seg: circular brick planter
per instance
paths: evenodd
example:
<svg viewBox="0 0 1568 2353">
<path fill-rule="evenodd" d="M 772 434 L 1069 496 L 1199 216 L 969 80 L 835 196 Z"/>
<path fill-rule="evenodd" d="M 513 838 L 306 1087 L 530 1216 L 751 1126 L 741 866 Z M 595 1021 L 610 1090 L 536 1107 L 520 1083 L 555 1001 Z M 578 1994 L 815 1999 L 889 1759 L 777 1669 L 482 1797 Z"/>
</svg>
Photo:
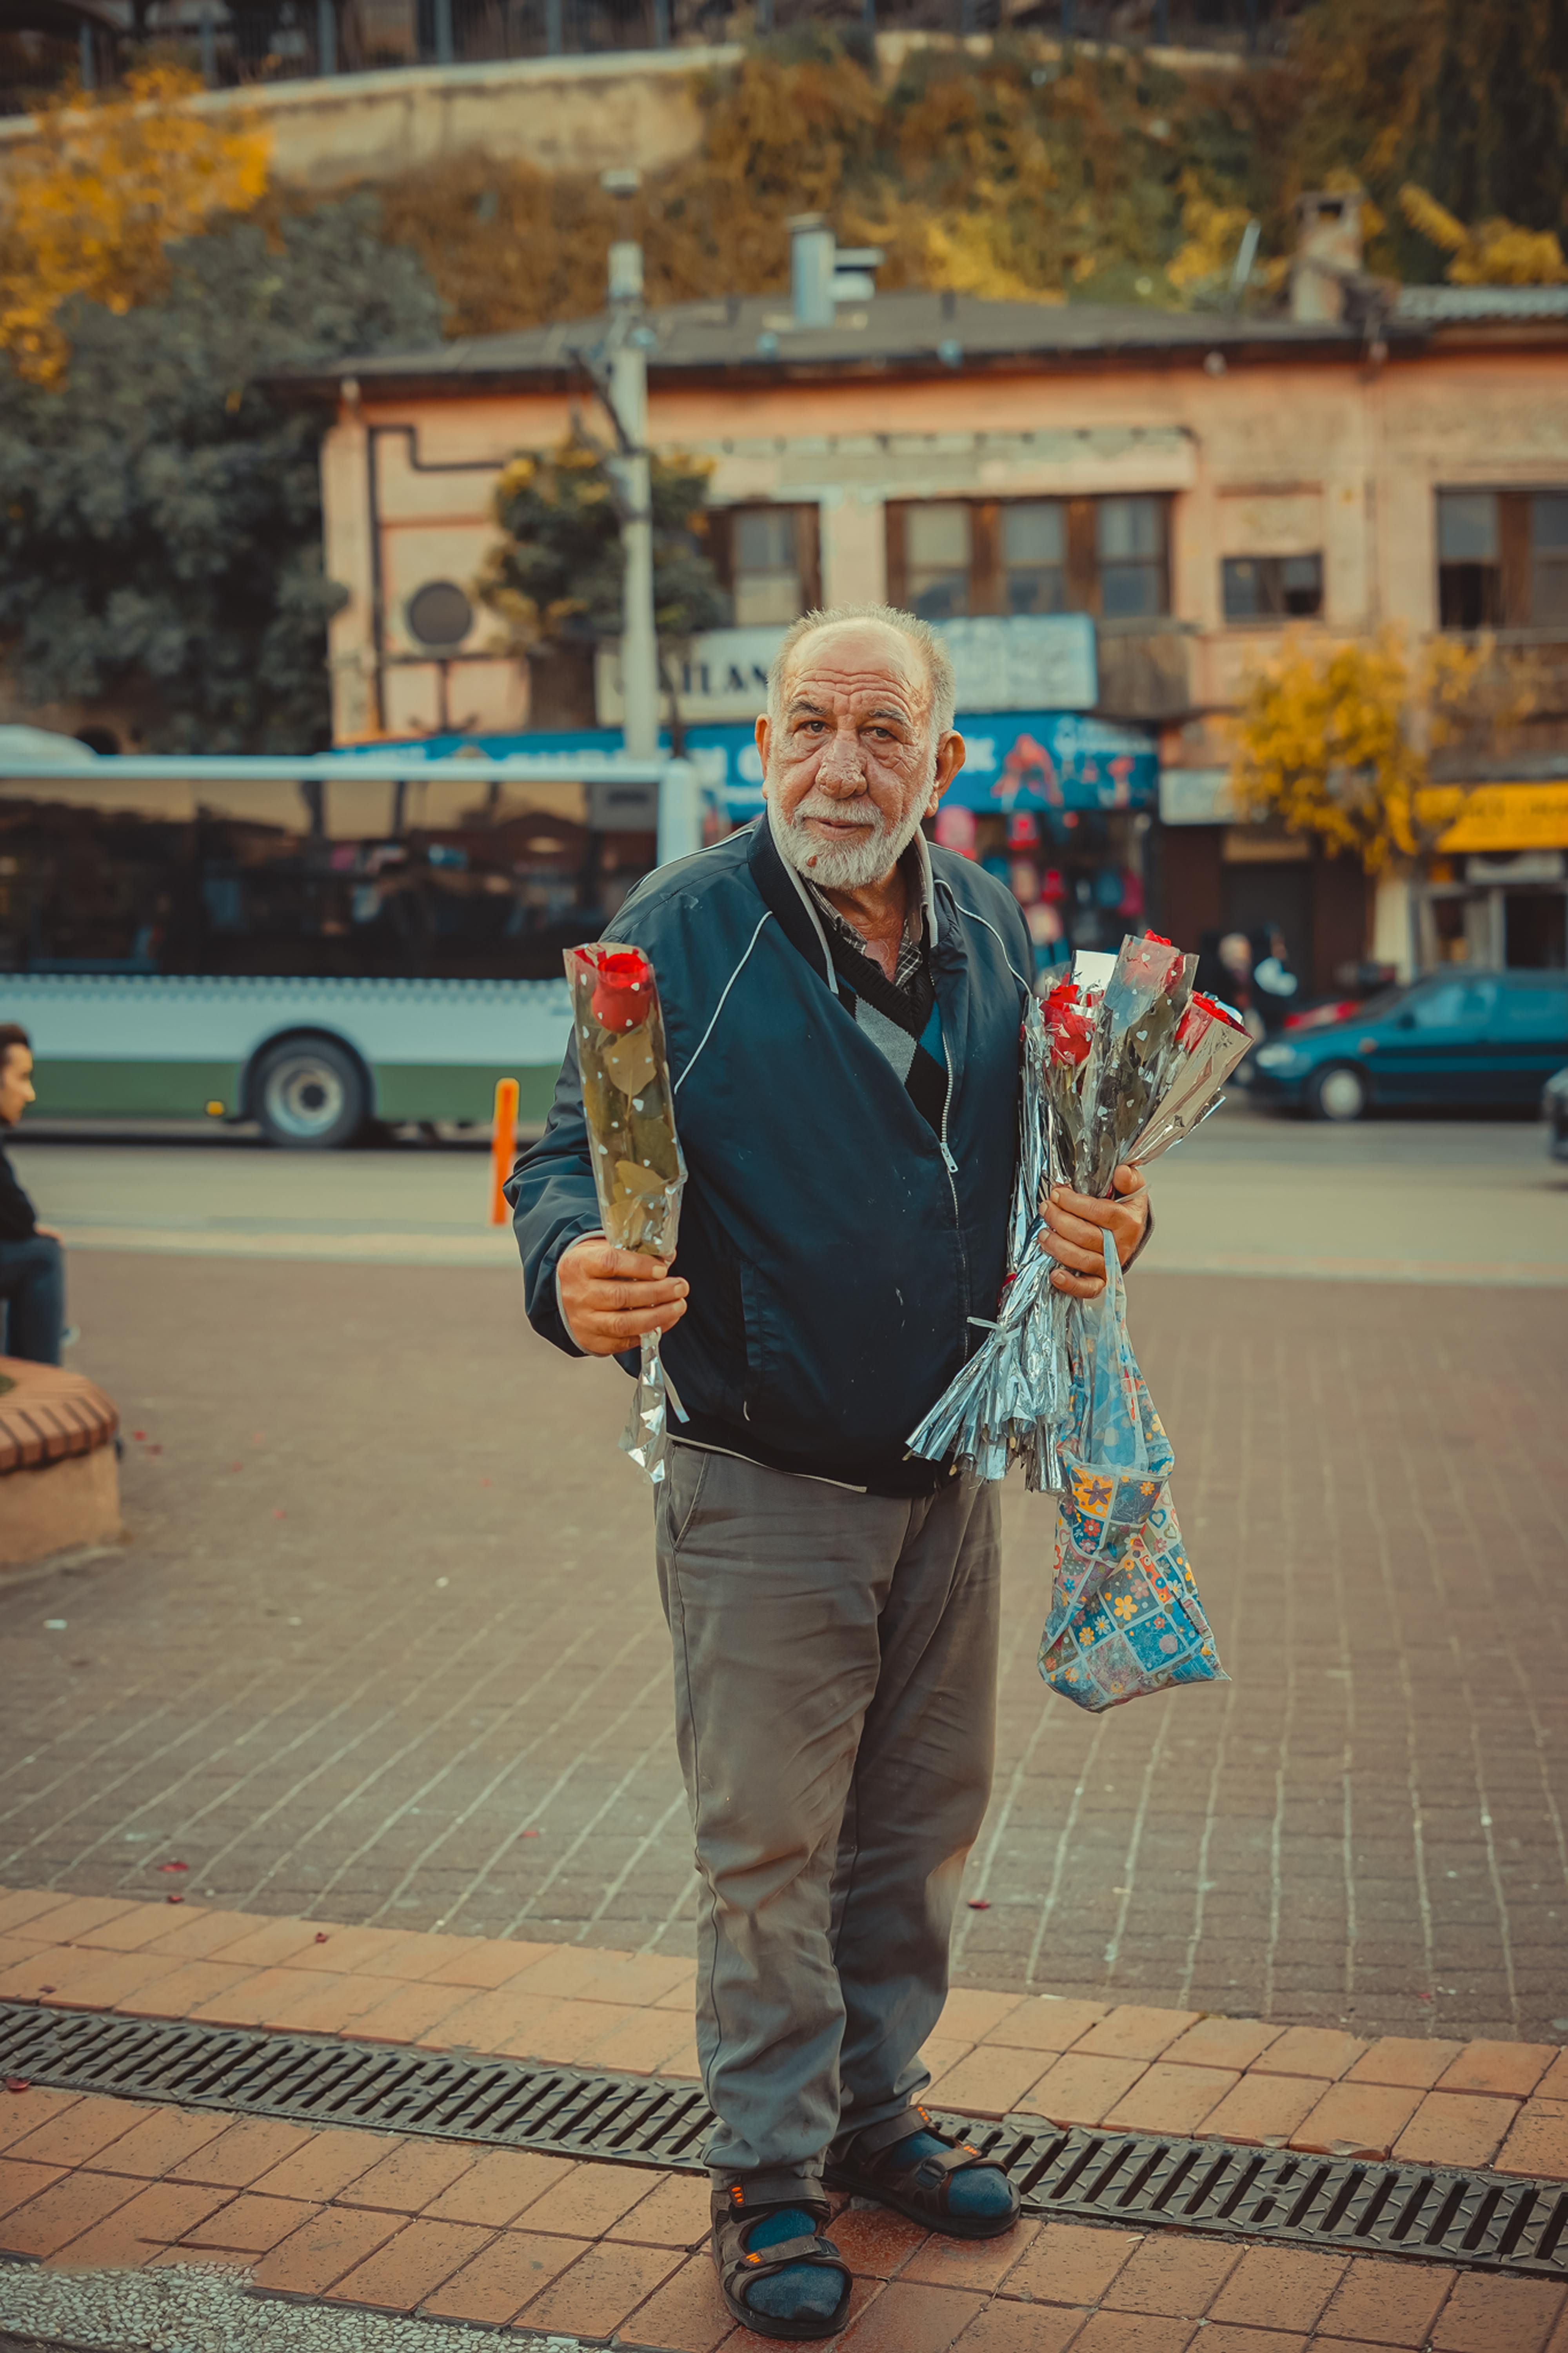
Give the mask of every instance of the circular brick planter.
<svg viewBox="0 0 1568 2353">
<path fill-rule="evenodd" d="M 112 1442 L 118 1423 L 117 1409 L 105 1393 L 79 1374 L 0 1356 L 0 1574 L 78 1546 L 115 1540 L 121 1531 L 117 1461 Z"/>
</svg>

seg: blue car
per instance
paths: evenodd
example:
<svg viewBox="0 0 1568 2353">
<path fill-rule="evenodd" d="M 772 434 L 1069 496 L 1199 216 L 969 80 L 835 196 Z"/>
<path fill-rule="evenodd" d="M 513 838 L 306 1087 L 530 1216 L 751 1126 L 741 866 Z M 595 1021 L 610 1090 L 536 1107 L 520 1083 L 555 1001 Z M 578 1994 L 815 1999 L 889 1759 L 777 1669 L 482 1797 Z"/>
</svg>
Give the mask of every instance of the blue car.
<svg viewBox="0 0 1568 2353">
<path fill-rule="evenodd" d="M 1450 967 L 1368 999 L 1351 1017 L 1281 1037 L 1259 1047 L 1249 1060 L 1252 1100 L 1260 1104 L 1307 1111 L 1320 1118 L 1352 1122 L 1370 1110 L 1409 1106 L 1537 1110 L 1545 1082 L 1568 1060 L 1568 974 L 1559 971 L 1457 972 Z"/>
</svg>

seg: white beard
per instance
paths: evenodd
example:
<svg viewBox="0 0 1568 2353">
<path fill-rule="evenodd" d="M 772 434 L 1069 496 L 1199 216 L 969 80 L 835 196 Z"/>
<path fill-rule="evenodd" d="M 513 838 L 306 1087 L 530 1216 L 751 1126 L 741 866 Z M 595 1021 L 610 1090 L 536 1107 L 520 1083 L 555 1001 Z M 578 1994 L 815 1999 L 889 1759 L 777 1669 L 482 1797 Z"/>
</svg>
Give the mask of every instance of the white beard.
<svg viewBox="0 0 1568 2353">
<path fill-rule="evenodd" d="M 810 813 L 844 819 L 844 803 L 826 803 L 813 813 L 811 795 L 789 818 L 784 818 L 775 802 L 770 804 L 770 819 L 774 839 L 783 856 L 805 878 L 824 890 L 853 891 L 867 888 L 884 878 L 897 864 L 918 830 L 925 803 L 922 796 L 896 827 L 889 827 L 879 812 L 868 807 L 862 837 L 845 842 L 826 842 L 810 831 L 803 819 Z"/>
</svg>

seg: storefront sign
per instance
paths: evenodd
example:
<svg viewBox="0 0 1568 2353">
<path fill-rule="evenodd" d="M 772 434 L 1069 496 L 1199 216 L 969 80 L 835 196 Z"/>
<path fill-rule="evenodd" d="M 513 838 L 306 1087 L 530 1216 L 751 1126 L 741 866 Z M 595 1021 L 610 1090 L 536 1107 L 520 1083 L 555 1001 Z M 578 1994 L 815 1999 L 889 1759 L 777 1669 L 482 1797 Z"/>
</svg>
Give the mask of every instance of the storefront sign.
<svg viewBox="0 0 1568 2353">
<path fill-rule="evenodd" d="M 1458 786 L 1434 787 L 1417 797 L 1417 808 L 1425 823 L 1435 822 L 1451 812 L 1455 820 L 1438 841 L 1439 850 L 1449 853 L 1480 853 L 1568 848 L 1568 780 L 1536 783 L 1484 784 L 1468 789 Z"/>
<path fill-rule="evenodd" d="M 960 710 L 954 724 L 965 743 L 965 763 L 947 793 L 947 804 L 977 811 L 1129 809 L 1150 807 L 1156 797 L 1158 764 L 1154 742 L 1142 732 L 1063 712 L 970 715 Z M 747 731 L 694 728 L 689 737 L 691 752 L 723 750 L 727 763 L 724 781 L 731 813 L 740 818 L 762 807 L 763 762 Z"/>
<path fill-rule="evenodd" d="M 987 712 L 1090 711 L 1098 698 L 1095 630 L 1092 618 L 1085 614 L 965 617 L 939 626 L 953 659 L 959 708 Z M 768 670 L 785 631 L 778 626 L 718 630 L 695 637 L 673 673 L 682 715 L 688 725 L 752 720 L 765 708 Z M 618 644 L 602 648 L 595 658 L 595 707 L 602 726 L 621 726 L 625 716 Z"/>
<path fill-rule="evenodd" d="M 1026 711 L 1090 712 L 1099 699 L 1094 622 L 1088 615 L 1019 615 L 964 617 L 939 625 L 954 662 L 958 708 L 973 712 L 1005 712 Z"/>
<path fill-rule="evenodd" d="M 966 761 L 947 797 L 952 805 L 983 812 L 1145 809 L 1155 805 L 1159 765 L 1153 739 L 1141 731 L 1058 712 L 968 715 L 961 711 L 954 723 L 965 741 Z M 723 791 L 731 817 L 740 823 L 761 809 L 763 772 L 752 725 L 693 724 L 687 730 L 687 750 L 703 780 Z M 447 755 L 467 743 L 498 757 L 512 753 L 616 752 L 619 740 L 606 732 L 584 730 L 433 738 L 421 747 L 428 757 Z M 660 733 L 660 749 L 668 749 L 668 733 Z"/>
<path fill-rule="evenodd" d="M 960 716 L 955 723 L 965 741 L 966 761 L 946 797 L 952 805 L 992 813 L 1014 810 L 1126 809 L 1152 807 L 1157 796 L 1158 757 L 1153 739 L 1143 732 L 1068 712 L 1038 711 L 1025 714 Z"/>
<path fill-rule="evenodd" d="M 682 715 L 688 723 L 731 720 L 752 720 L 765 708 L 768 670 L 784 632 L 775 626 L 716 630 L 696 637 L 673 669 L 673 679 Z M 595 657 L 595 708 L 602 727 L 620 727 L 625 718 L 618 641 L 600 649 Z"/>
</svg>

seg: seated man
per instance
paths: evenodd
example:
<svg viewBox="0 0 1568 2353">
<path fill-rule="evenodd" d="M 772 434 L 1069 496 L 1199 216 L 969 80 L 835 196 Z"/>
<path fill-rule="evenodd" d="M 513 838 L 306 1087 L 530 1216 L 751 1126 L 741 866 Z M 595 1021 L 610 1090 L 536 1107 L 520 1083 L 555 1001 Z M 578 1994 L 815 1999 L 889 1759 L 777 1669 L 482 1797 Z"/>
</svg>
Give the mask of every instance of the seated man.
<svg viewBox="0 0 1568 2353">
<path fill-rule="evenodd" d="M 39 1363 L 58 1365 L 64 1328 L 65 1277 L 63 1247 L 58 1234 L 37 1224 L 31 1201 L 16 1181 L 6 1155 L 0 1148 L 0 1353 Z M 17 1024 L 0 1024 L 0 1130 L 14 1126 L 35 1098 L 31 1042 L 26 1030 Z"/>
</svg>

